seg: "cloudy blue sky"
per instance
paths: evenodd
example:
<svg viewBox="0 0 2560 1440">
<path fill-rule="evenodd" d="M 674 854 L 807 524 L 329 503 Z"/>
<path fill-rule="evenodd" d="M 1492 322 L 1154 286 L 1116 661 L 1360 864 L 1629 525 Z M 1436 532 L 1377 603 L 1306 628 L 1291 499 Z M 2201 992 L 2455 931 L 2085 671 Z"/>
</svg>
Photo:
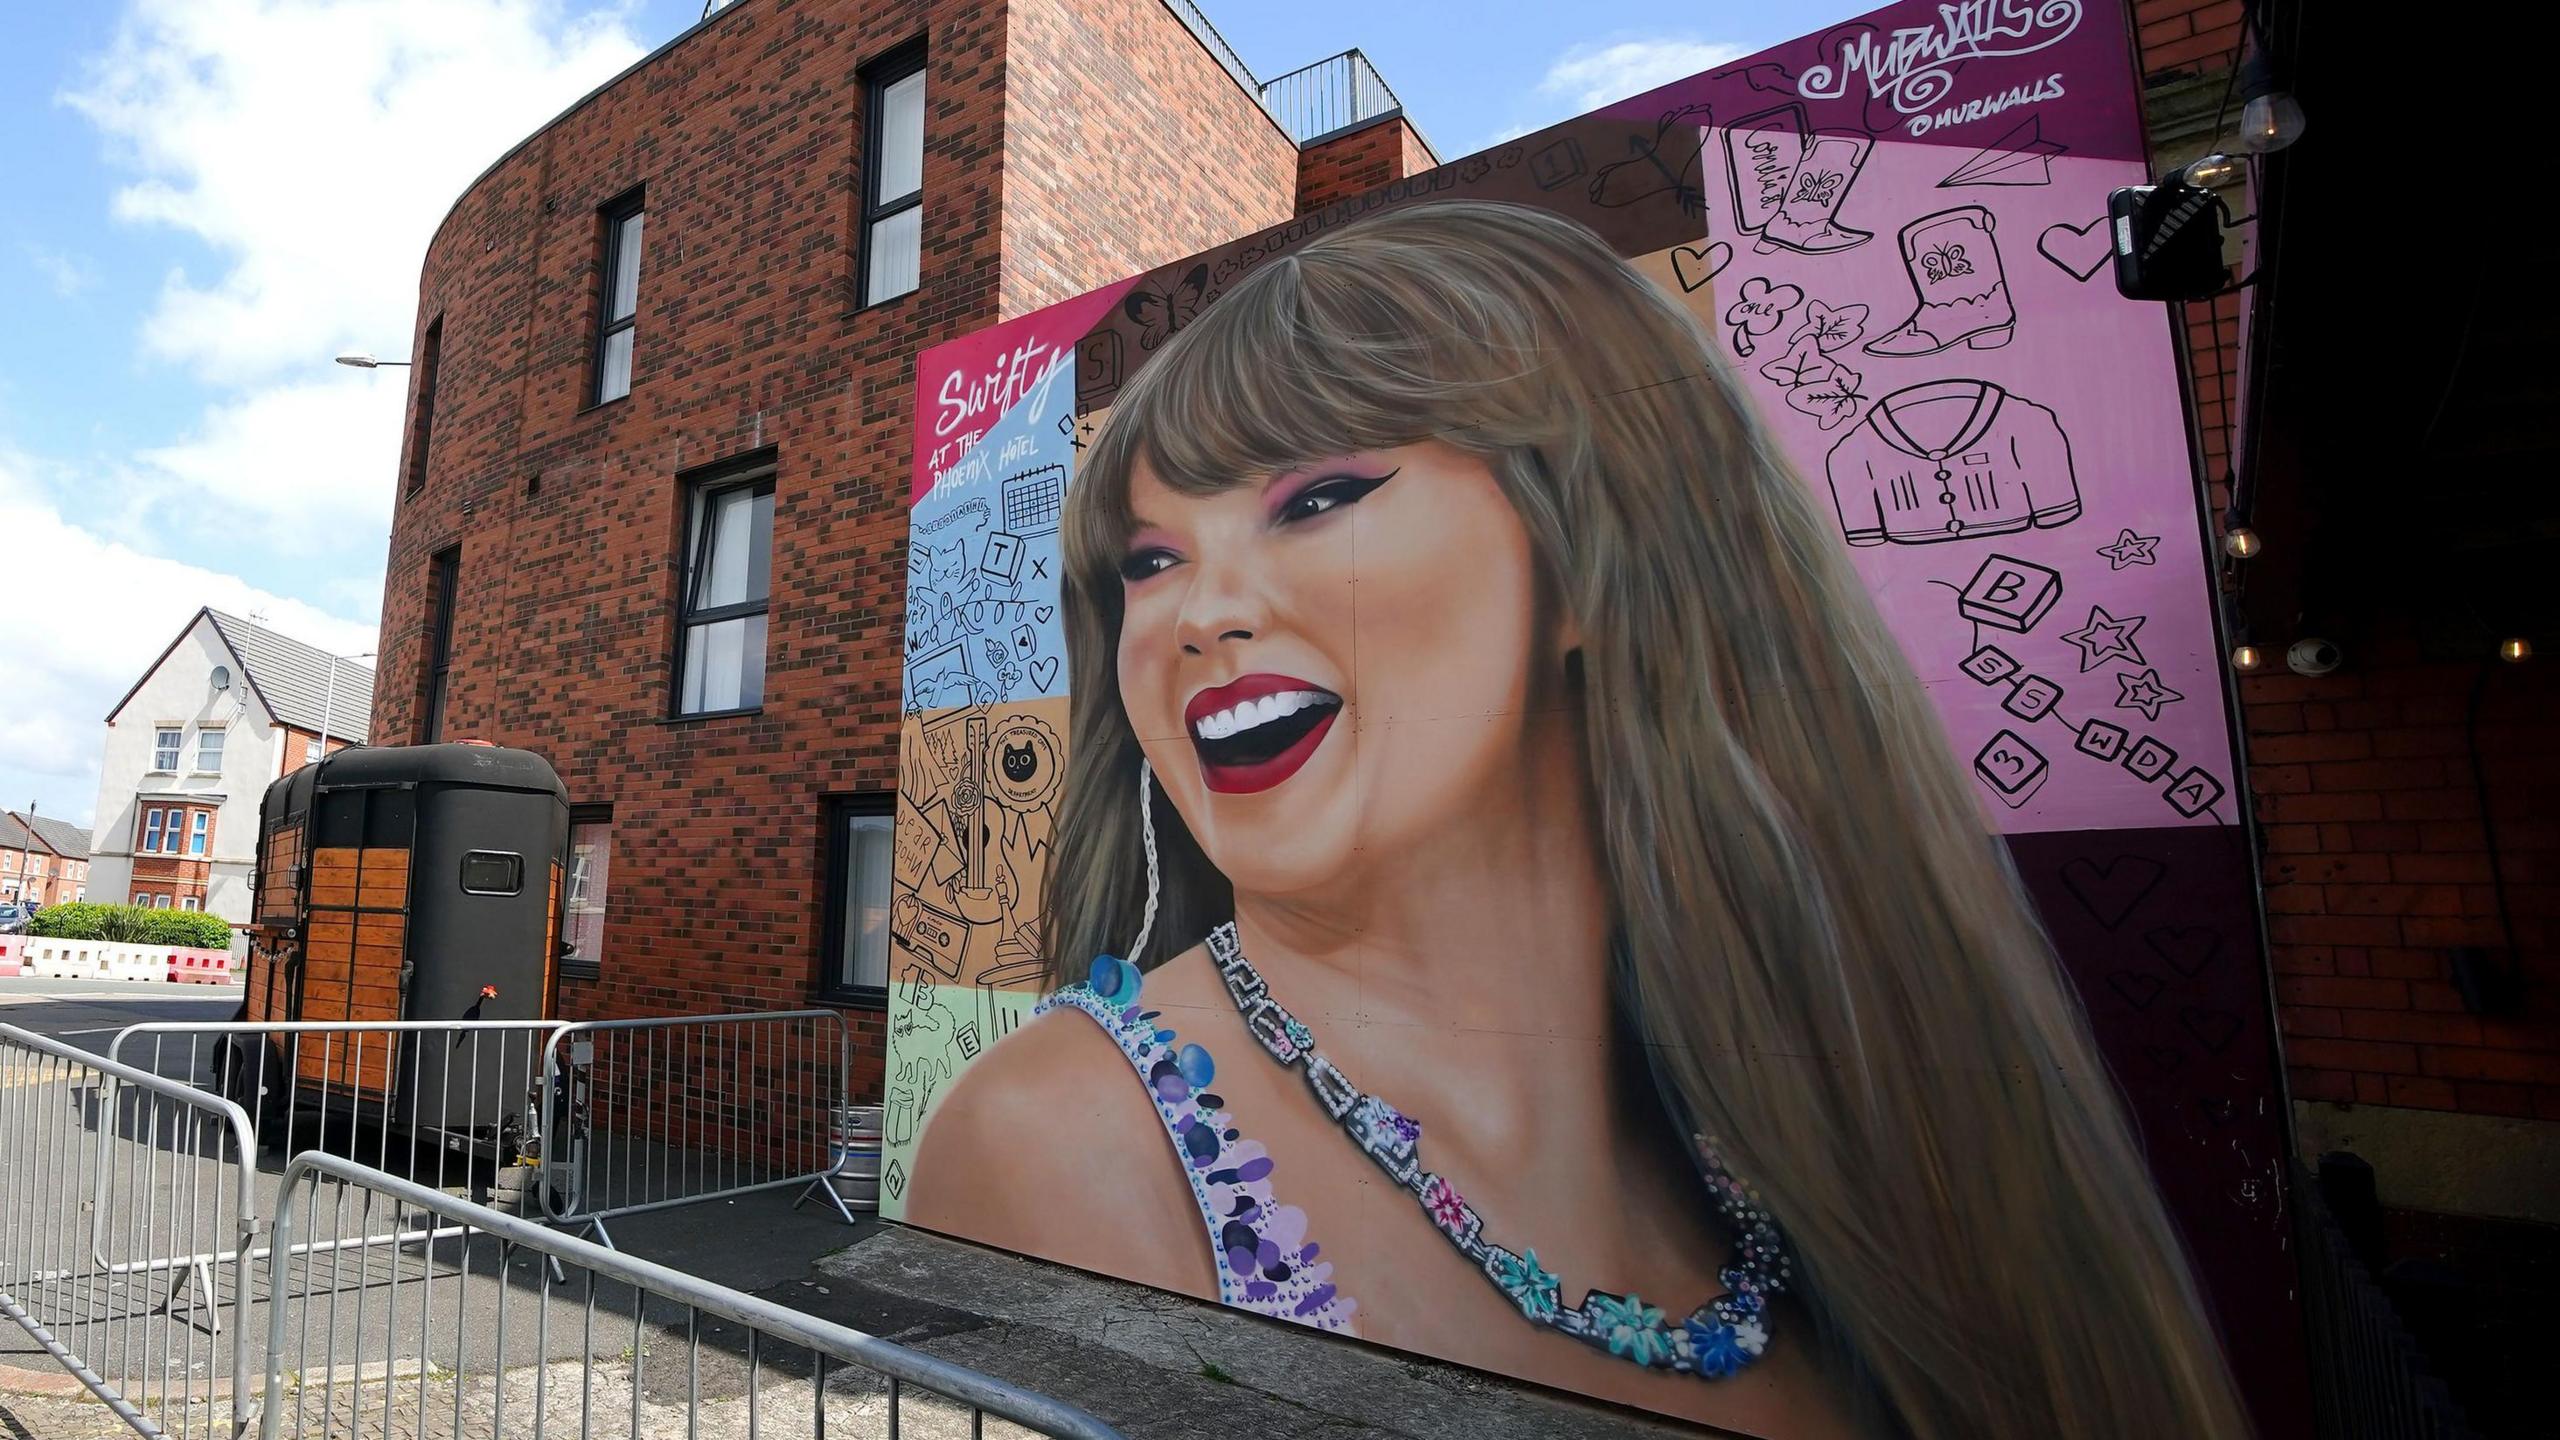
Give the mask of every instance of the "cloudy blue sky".
<svg viewBox="0 0 2560 1440">
<path fill-rule="evenodd" d="M 405 352 L 425 239 L 460 187 L 524 133 L 700 16 L 701 0 L 27 0 L 0 11 L 0 376 L 0 591 L 14 620 L 0 630 L 0 803 L 85 821 L 94 807 L 103 715 L 200 604 L 263 614 L 274 627 L 345 653 L 372 650 L 407 371 L 335 368 L 340 351 Z M 1446 158 L 1869 9 L 1835 0 L 1735 0 L 1671 7 L 1625 0 L 1407 0 L 1205 0 L 1204 8 L 1249 65 L 1266 78 L 1354 45 L 1369 52 Z"/>
</svg>

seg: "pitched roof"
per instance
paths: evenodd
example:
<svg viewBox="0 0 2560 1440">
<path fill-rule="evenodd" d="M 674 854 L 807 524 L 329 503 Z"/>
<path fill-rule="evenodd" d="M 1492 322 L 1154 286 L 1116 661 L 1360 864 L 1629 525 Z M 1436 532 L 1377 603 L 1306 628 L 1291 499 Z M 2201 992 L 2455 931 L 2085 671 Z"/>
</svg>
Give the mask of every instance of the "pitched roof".
<svg viewBox="0 0 2560 1440">
<path fill-rule="evenodd" d="M 12 811 L 0 811 L 0 848 L 18 849 L 42 846 L 65 858 L 90 859 L 91 836 L 89 831 L 65 821 L 39 814 L 31 816 Z"/>
<path fill-rule="evenodd" d="M 241 663 L 250 686 L 278 722 L 303 730 L 325 733 L 363 743 L 368 738 L 375 673 L 369 665 L 334 657 L 328 652 L 240 617 L 208 608 L 204 612 Z"/>
</svg>

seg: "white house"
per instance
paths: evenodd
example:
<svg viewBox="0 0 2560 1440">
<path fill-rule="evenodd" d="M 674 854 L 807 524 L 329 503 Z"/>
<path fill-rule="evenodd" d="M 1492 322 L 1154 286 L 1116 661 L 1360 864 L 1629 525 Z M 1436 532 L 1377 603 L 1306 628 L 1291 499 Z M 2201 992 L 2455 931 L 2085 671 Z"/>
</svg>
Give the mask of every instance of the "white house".
<svg viewBox="0 0 2560 1440">
<path fill-rule="evenodd" d="M 330 750 L 366 740 L 375 674 L 371 667 L 327 652 L 238 616 L 202 608 L 107 717 L 100 794 L 95 813 L 87 895 L 91 900 L 207 910 L 239 925 L 249 919 L 260 804 L 271 781 Z"/>
</svg>

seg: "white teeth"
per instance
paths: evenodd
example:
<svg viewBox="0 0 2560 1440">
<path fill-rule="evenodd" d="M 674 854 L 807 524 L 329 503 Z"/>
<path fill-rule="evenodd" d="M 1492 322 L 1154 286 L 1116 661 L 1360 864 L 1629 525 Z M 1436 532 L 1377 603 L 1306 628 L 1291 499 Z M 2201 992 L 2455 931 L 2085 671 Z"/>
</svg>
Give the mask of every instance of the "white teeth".
<svg viewBox="0 0 2560 1440">
<path fill-rule="evenodd" d="M 1221 740 L 1315 706 L 1339 702 L 1323 691 L 1301 690 L 1276 693 L 1240 703 L 1230 708 L 1202 718 L 1195 725 L 1195 733 L 1202 739 Z"/>
</svg>

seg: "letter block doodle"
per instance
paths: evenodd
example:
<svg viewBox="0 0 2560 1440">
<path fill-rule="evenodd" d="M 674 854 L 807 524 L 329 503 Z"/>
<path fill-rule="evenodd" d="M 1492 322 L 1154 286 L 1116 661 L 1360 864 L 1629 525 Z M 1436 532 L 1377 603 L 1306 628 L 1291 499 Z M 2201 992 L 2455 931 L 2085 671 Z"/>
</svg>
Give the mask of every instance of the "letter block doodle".
<svg viewBox="0 0 2560 1440">
<path fill-rule="evenodd" d="M 2027 675 L 2020 679 L 2012 693 L 2002 704 L 2008 713 L 2029 721 L 2040 719 L 2050 712 L 2063 693 L 2057 684 L 2041 676 Z"/>
<path fill-rule="evenodd" d="M 2103 721 L 2091 720 L 2086 722 L 2075 741 L 2075 748 L 2102 761 L 2112 761 L 2122 752 L 2129 734 L 2124 728 Z"/>
<path fill-rule="evenodd" d="M 2062 592 L 2062 577 L 2056 571 L 2034 563 L 1995 554 L 1988 557 L 1960 594 L 1959 611 L 1972 621 L 2021 634 L 2029 632 L 2057 602 Z"/>
<path fill-rule="evenodd" d="M 2212 807 L 2223 796 L 2224 788 L 2219 781 L 2199 768 L 2191 766 L 2176 777 L 2165 793 L 2168 803 L 2183 816 L 2194 818 Z"/>
<path fill-rule="evenodd" d="M 2149 736 L 2143 736 L 2124 755 L 2121 762 L 2125 769 L 2144 781 L 2158 781 L 2177 758 L 2176 752 L 2168 746 Z"/>
<path fill-rule="evenodd" d="M 1984 685 L 1998 684 L 2021 670 L 2019 662 L 1994 645 L 1982 645 L 1959 666 L 1964 672 Z"/>
<path fill-rule="evenodd" d="M 2013 807 L 2023 804 L 2048 774 L 2048 761 L 2036 748 L 2011 730 L 2003 729 L 1993 736 L 1973 760 L 1975 773 L 2007 804 Z"/>
</svg>

